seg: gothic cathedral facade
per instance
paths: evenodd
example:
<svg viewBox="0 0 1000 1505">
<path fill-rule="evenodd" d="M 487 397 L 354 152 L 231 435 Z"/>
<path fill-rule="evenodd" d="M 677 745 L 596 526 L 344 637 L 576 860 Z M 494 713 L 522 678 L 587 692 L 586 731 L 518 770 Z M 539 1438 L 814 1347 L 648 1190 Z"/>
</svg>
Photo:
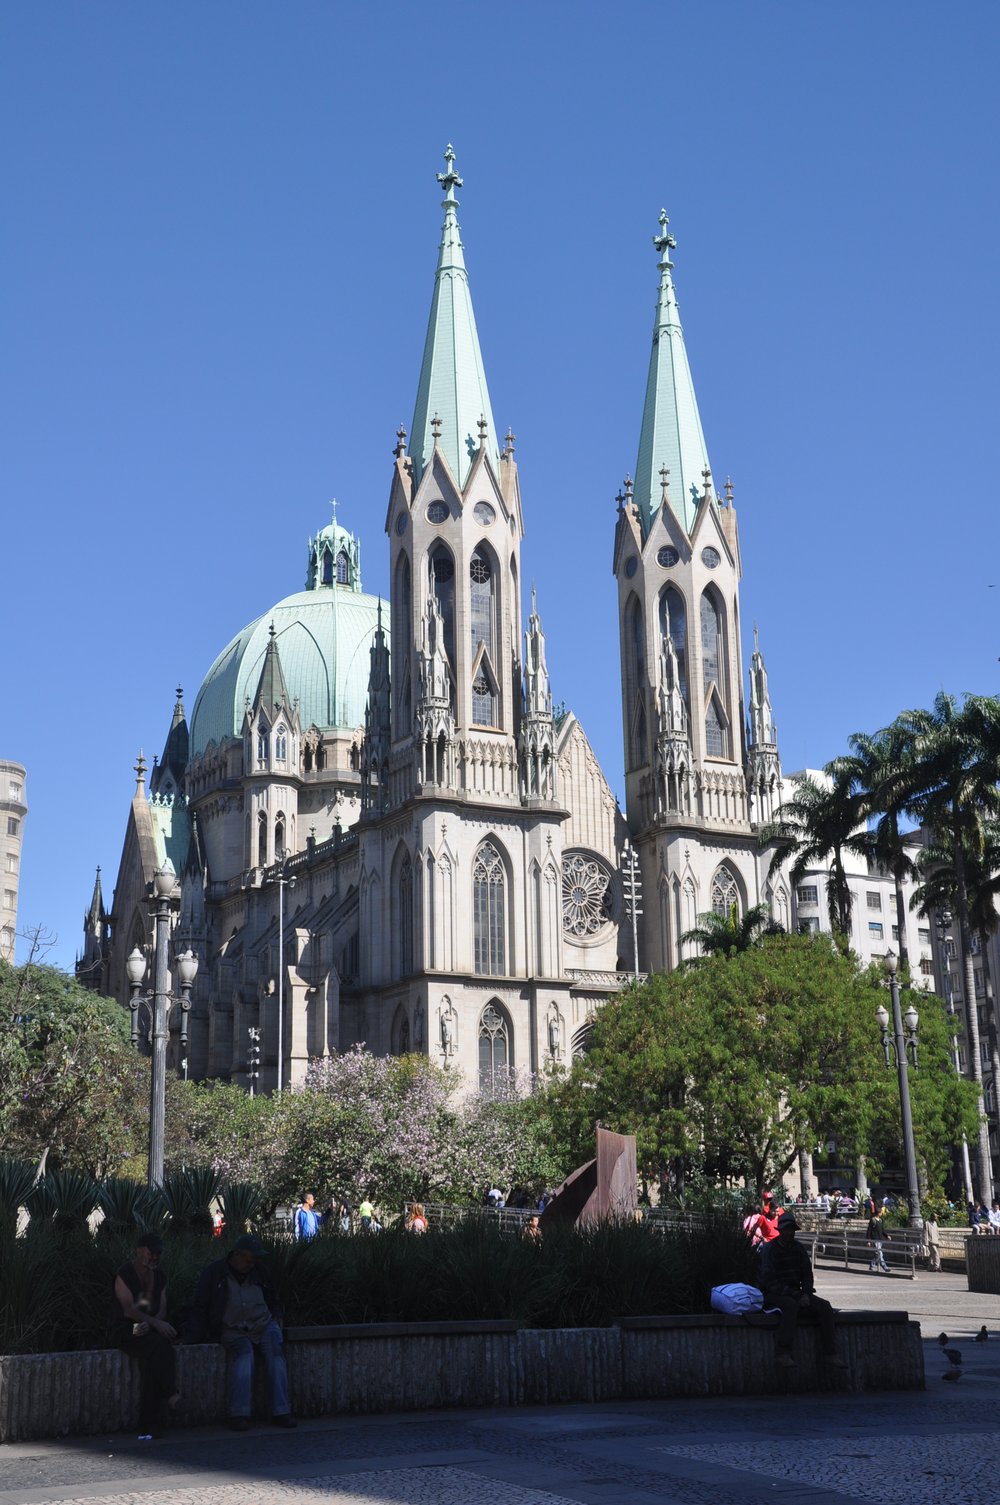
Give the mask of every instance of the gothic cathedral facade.
<svg viewBox="0 0 1000 1505">
<path fill-rule="evenodd" d="M 128 1003 L 128 961 L 152 956 L 147 896 L 154 871 L 170 862 L 177 876 L 173 953 L 192 949 L 201 959 L 183 1062 L 176 1019 L 171 1049 L 178 1070 L 267 1087 L 304 1078 L 311 1060 L 361 1043 L 378 1052 L 422 1052 L 474 1088 L 568 1064 L 598 1007 L 638 970 L 673 968 L 691 948 L 681 939 L 703 912 L 764 903 L 784 926 L 792 916 L 787 882 L 772 881 L 757 838 L 779 803 L 781 775 L 766 674 L 756 641 L 744 704 L 739 605 L 740 552 L 731 487 L 715 492 L 677 310 L 665 214 L 657 238 L 659 290 L 637 468 L 619 496 L 613 562 L 618 587 L 625 770 L 624 814 L 576 716 L 553 705 L 545 640 L 533 590 L 525 624 L 520 555 L 524 518 L 513 432 L 501 437 L 493 418 L 458 221 L 459 176 L 448 148 L 437 271 L 411 431 L 398 431 L 387 511 L 389 603 L 362 590 L 359 541 L 335 518 L 309 541 L 305 590 L 287 596 L 237 634 L 208 670 L 188 722 L 179 690 L 165 747 L 148 780 L 141 754 L 112 904 L 106 911 L 99 876 L 86 917 L 80 977 Z"/>
</svg>

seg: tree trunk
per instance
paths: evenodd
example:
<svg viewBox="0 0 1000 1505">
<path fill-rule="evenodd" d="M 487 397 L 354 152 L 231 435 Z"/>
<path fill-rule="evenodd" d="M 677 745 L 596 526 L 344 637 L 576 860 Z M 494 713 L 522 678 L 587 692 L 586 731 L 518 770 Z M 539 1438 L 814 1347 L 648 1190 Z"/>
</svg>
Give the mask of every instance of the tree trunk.
<svg viewBox="0 0 1000 1505">
<path fill-rule="evenodd" d="M 978 1089 L 977 1107 L 979 1118 L 977 1141 L 976 1190 L 980 1199 L 990 1206 L 994 1196 L 991 1154 L 983 1094 L 981 1050 L 972 947 L 972 937 L 962 833 L 959 821 L 954 819 L 951 835 L 962 957 L 971 1075 Z"/>
<path fill-rule="evenodd" d="M 798 1152 L 800 1187 L 803 1197 L 808 1201 L 814 1194 L 814 1180 L 812 1154 L 808 1149 L 800 1148 Z"/>
<path fill-rule="evenodd" d="M 903 889 L 902 877 L 898 870 L 893 874 L 894 878 L 899 954 L 900 970 L 909 969 L 909 959 L 906 924 L 906 908 Z"/>
<path fill-rule="evenodd" d="M 986 1013 L 988 1023 L 993 1095 L 993 1114 L 998 1140 L 1000 1142 L 1000 1031 L 998 1027 L 996 1008 L 996 998 L 988 958 L 988 946 L 989 936 L 981 926 L 978 933 L 983 968 L 984 990 Z"/>
</svg>

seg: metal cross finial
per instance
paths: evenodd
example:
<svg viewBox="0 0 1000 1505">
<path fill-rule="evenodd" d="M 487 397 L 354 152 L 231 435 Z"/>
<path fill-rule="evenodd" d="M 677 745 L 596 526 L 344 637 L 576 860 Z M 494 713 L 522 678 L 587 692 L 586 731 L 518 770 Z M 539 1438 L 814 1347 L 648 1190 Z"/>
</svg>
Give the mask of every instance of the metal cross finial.
<svg viewBox="0 0 1000 1505">
<path fill-rule="evenodd" d="M 659 473 L 661 480 L 661 486 L 664 499 L 666 498 L 669 486 L 669 478 L 670 472 L 668 467 L 664 464 L 660 469 Z"/>
<path fill-rule="evenodd" d="M 653 237 L 654 246 L 669 267 L 671 264 L 667 255 L 668 251 L 676 248 L 676 242 L 673 236 L 666 231 L 669 221 L 665 209 L 661 209 L 659 217 L 660 233 Z"/>
<path fill-rule="evenodd" d="M 396 432 L 397 443 L 393 451 L 394 455 L 399 458 L 406 454 L 406 445 L 407 431 L 401 423 Z"/>
<path fill-rule="evenodd" d="M 142 749 L 140 749 L 137 760 L 134 766 L 134 771 L 136 775 L 137 787 L 141 788 L 144 783 L 146 768 L 146 763 Z"/>
<path fill-rule="evenodd" d="M 734 489 L 731 477 L 727 475 L 724 489 L 727 506 L 731 506 L 733 501 L 734 493 Z"/>
<path fill-rule="evenodd" d="M 624 509 L 625 498 L 621 489 L 620 489 L 615 498 L 618 512 L 620 515 Z"/>
<path fill-rule="evenodd" d="M 759 652 L 759 648 L 758 627 L 756 621 L 753 626 L 754 648 L 755 654 Z"/>
<path fill-rule="evenodd" d="M 431 421 L 432 435 L 435 443 L 440 440 L 441 434 L 442 421 L 436 412 Z"/>
<path fill-rule="evenodd" d="M 337 516 L 337 502 L 336 498 L 332 498 L 330 503 L 332 514 L 332 525 L 336 526 Z"/>
<path fill-rule="evenodd" d="M 704 486 L 704 490 L 703 494 L 705 499 L 711 500 L 712 491 L 711 484 L 711 473 L 707 465 L 702 471 Z"/>
<path fill-rule="evenodd" d="M 179 684 L 176 688 L 176 697 L 178 701 L 182 700 L 183 694 L 183 689 Z"/>
<path fill-rule="evenodd" d="M 504 455 L 509 458 L 513 455 L 515 446 L 516 437 L 509 426 L 505 438 Z"/>
<path fill-rule="evenodd" d="M 631 500 L 634 487 L 634 484 L 630 474 L 627 474 L 624 483 L 624 487 L 627 501 Z"/>
<path fill-rule="evenodd" d="M 463 186 L 463 179 L 454 171 L 455 152 L 450 142 L 446 148 L 444 155 L 446 164 L 446 173 L 437 173 L 437 179 L 445 189 L 447 198 L 454 203 L 454 188 Z"/>
<path fill-rule="evenodd" d="M 485 444 L 486 434 L 488 425 L 484 415 L 481 414 L 478 421 L 479 443 L 480 448 L 484 448 Z"/>
</svg>

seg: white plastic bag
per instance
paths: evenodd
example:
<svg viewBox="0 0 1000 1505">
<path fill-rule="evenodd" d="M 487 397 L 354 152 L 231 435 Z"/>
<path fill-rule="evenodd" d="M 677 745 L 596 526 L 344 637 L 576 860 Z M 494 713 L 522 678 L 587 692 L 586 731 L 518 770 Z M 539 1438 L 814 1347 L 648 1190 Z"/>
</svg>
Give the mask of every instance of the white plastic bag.
<svg viewBox="0 0 1000 1505">
<path fill-rule="evenodd" d="M 713 1288 L 711 1292 L 711 1304 L 712 1310 L 726 1314 L 741 1315 L 748 1312 L 763 1310 L 763 1294 L 757 1287 L 743 1283 L 730 1283 Z"/>
</svg>

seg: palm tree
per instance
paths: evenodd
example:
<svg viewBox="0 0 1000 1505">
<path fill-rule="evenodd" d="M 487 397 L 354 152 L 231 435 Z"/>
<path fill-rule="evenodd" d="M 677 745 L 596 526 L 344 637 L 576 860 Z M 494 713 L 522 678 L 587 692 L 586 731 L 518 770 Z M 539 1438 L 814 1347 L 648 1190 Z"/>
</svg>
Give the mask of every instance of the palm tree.
<svg viewBox="0 0 1000 1505">
<path fill-rule="evenodd" d="M 835 760 L 832 766 L 847 780 L 858 797 L 858 813 L 867 826 L 848 839 L 846 846 L 894 879 L 896 922 L 901 965 L 909 965 L 906 925 L 906 905 L 903 882 L 915 875 L 915 866 L 900 830 L 900 818 L 906 809 L 908 782 L 912 776 L 914 736 L 905 726 L 895 723 L 874 734 L 856 733 L 849 738 L 850 755 Z"/>
<path fill-rule="evenodd" d="M 831 928 L 835 935 L 848 937 L 851 925 L 852 897 L 844 865 L 844 852 L 849 849 L 861 818 L 859 797 L 853 792 L 851 771 L 840 766 L 841 760 L 836 760 L 823 770 L 831 781 L 828 786 L 805 774 L 795 778 L 796 794 L 779 808 L 777 819 L 762 830 L 758 839 L 760 848 L 774 847 L 768 874 L 769 878 L 791 859 L 790 880 L 796 886 L 809 870 L 828 864 L 826 891 Z"/>
<path fill-rule="evenodd" d="M 955 911 L 959 920 L 972 1077 L 979 1089 L 978 1188 L 980 1196 L 992 1202 L 993 1190 L 992 1164 L 982 1091 L 982 1069 L 974 974 L 968 857 L 983 854 L 988 821 L 1000 812 L 1000 702 L 993 697 L 968 696 L 962 706 L 955 697 L 942 691 L 935 699 L 933 710 L 906 711 L 896 720 L 913 739 L 913 763 L 908 781 L 907 808 L 933 831 L 940 846 L 948 852 L 954 876 Z"/>
<path fill-rule="evenodd" d="M 768 906 L 764 904 L 754 905 L 741 917 L 738 905 L 734 902 L 726 913 L 711 911 L 698 916 L 699 924 L 681 936 L 681 944 L 698 944 L 702 954 L 687 961 L 686 965 L 696 965 L 710 955 L 728 955 L 746 951 L 758 944 L 765 934 L 783 933 L 781 926 L 771 918 Z"/>
<path fill-rule="evenodd" d="M 988 1019 L 992 1019 L 991 1064 L 994 1086 L 994 1111 L 1000 1133 L 1000 1061 L 997 1050 L 996 1000 L 987 961 L 989 939 L 1000 924 L 997 901 L 1000 896 L 1000 822 L 985 821 L 982 828 L 980 850 L 967 849 L 965 855 L 970 927 L 976 937 L 983 966 L 983 979 Z M 911 905 L 925 916 L 957 907 L 957 888 L 950 847 L 931 844 L 922 851 L 918 865 L 924 881 L 913 893 Z M 970 1051 L 973 1044 L 970 1026 Z M 969 1006 L 975 1008 L 974 996 Z"/>
</svg>

